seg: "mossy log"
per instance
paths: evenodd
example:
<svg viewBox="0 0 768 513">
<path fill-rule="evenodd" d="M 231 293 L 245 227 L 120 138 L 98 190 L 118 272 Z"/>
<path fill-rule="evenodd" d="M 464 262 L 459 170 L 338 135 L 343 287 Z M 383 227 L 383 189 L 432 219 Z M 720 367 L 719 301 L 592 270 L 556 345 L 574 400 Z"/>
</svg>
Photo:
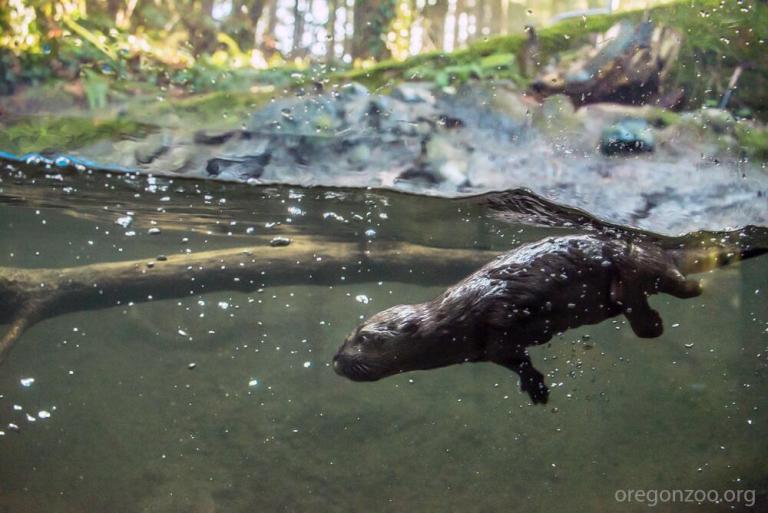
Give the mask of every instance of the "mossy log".
<svg viewBox="0 0 768 513">
<path fill-rule="evenodd" d="M 58 269 L 29 269 L 0 267 L 0 323 L 11 325 L 0 343 L 0 364 L 26 329 L 40 320 L 70 312 L 106 308 L 123 304 L 182 297 L 221 290 L 250 291 L 267 286 L 306 284 L 321 285 L 386 280 L 432 285 L 445 285 L 470 272 L 491 259 L 496 253 L 483 250 L 443 249 L 400 242 L 377 241 L 372 243 L 333 242 L 306 237 L 295 237 L 289 246 L 273 247 L 266 241 L 261 245 L 138 260 L 96 264 Z"/>
</svg>

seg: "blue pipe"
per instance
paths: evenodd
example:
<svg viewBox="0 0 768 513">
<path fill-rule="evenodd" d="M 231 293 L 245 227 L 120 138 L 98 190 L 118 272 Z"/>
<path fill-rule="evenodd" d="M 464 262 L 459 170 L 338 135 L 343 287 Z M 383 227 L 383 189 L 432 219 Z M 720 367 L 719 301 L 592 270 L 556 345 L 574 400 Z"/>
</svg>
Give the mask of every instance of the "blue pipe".
<svg viewBox="0 0 768 513">
<path fill-rule="evenodd" d="M 8 161 L 18 163 L 33 165 L 49 165 L 64 169 L 71 168 L 82 167 L 98 171 L 122 173 L 134 173 L 139 170 L 121 166 L 100 164 L 83 158 L 59 154 L 50 156 L 46 156 L 38 153 L 28 153 L 20 156 L 12 153 L 0 150 L 0 161 Z"/>
</svg>

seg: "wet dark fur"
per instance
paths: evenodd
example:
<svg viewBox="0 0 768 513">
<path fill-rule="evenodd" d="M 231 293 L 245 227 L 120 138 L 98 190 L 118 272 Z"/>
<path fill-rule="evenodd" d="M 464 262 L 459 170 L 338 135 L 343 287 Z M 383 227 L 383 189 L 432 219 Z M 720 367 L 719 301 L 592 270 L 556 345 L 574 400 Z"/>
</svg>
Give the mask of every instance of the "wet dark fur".
<svg viewBox="0 0 768 513">
<path fill-rule="evenodd" d="M 542 374 L 534 368 L 526 351 L 526 347 L 545 343 L 557 334 L 574 327 L 597 323 L 623 313 L 638 337 L 658 337 L 663 331 L 661 316 L 648 305 L 648 295 L 666 293 L 683 299 L 700 295 L 699 283 L 686 279 L 676 266 L 674 255 L 652 242 L 631 241 L 602 235 L 587 235 L 552 238 L 520 247 L 498 257 L 430 302 L 414 305 L 400 305 L 374 315 L 347 338 L 334 359 L 334 367 L 339 374 L 358 381 L 371 381 L 402 372 L 427 369 L 467 362 L 493 362 L 511 369 L 520 376 L 521 388 L 528 393 L 533 403 L 546 403 L 549 394 Z"/>
</svg>

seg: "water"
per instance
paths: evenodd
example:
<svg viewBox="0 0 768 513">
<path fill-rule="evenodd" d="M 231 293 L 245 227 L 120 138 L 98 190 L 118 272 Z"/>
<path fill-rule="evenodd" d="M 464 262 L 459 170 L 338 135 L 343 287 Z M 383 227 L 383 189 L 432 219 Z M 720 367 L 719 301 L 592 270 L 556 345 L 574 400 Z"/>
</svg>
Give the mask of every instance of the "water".
<svg viewBox="0 0 768 513">
<path fill-rule="evenodd" d="M 691 301 L 656 295 L 651 302 L 665 317 L 666 333 L 656 340 L 637 339 L 623 317 L 573 331 L 531 351 L 533 362 L 545 374 L 552 390 L 548 406 L 530 406 L 511 372 L 493 364 L 473 364 L 401 375 L 373 383 L 355 383 L 338 377 L 327 364 L 346 334 L 363 318 L 394 304 L 429 300 L 468 270 L 465 265 L 441 276 L 426 264 L 397 280 L 380 280 L 375 268 L 364 275 L 343 273 L 331 284 L 282 286 L 267 279 L 262 290 L 201 294 L 67 314 L 44 320 L 26 331 L 0 369 L 0 511 L 240 512 L 253 511 L 464 511 L 646 511 L 647 504 L 615 502 L 616 490 L 651 489 L 755 490 L 757 505 L 732 504 L 734 511 L 762 510 L 768 499 L 766 428 L 768 420 L 768 258 L 760 257 L 704 275 L 705 294 Z M 370 191 L 254 187 L 96 175 L 58 176 L 29 171 L 3 177 L 0 210 L 1 266 L 30 268 L 63 267 L 260 244 L 278 235 L 372 246 L 394 240 L 437 247 L 501 251 L 563 231 L 495 221 L 479 203 Z M 658 504 L 657 511 L 724 511 L 729 504 Z M 130 212 L 133 221 L 127 228 L 115 223 Z"/>
</svg>

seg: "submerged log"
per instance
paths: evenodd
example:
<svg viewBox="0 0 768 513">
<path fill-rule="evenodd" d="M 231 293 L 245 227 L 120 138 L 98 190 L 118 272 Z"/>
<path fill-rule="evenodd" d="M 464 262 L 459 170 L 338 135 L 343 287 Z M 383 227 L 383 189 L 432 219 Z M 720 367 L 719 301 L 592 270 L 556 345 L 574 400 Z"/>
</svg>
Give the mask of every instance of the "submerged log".
<svg viewBox="0 0 768 513">
<path fill-rule="evenodd" d="M 27 328 L 44 319 L 70 312 L 106 308 L 129 303 L 182 297 L 222 290 L 251 291 L 267 286 L 306 284 L 316 285 L 388 280 L 431 285 L 446 285 L 490 260 L 497 253 L 485 250 L 442 249 L 399 242 L 350 243 L 319 240 L 307 237 L 295 237 L 288 246 L 272 247 L 266 241 L 261 245 L 130 261 L 103 263 L 59 269 L 28 269 L 0 267 L 0 323 L 10 325 L 0 344 L 0 364 Z"/>
</svg>

